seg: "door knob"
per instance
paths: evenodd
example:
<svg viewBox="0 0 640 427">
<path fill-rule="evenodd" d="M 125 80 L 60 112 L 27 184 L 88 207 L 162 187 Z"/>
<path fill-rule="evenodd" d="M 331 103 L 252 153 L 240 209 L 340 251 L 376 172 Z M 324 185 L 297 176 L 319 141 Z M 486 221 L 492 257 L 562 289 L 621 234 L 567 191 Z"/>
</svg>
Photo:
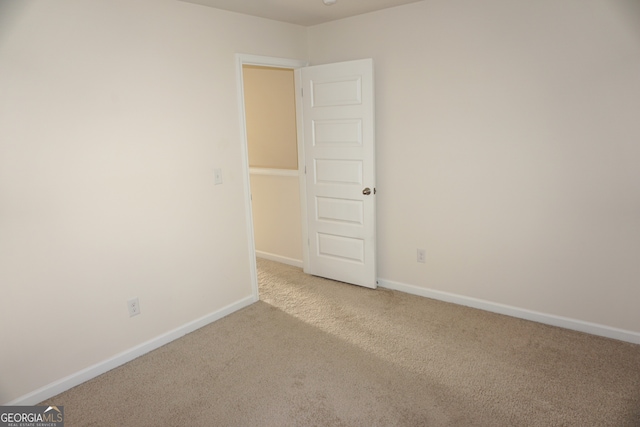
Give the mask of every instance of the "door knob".
<svg viewBox="0 0 640 427">
<path fill-rule="evenodd" d="M 371 189 L 367 187 L 368 188 L 363 189 L 362 193 L 365 195 L 370 195 L 371 193 Z"/>
</svg>

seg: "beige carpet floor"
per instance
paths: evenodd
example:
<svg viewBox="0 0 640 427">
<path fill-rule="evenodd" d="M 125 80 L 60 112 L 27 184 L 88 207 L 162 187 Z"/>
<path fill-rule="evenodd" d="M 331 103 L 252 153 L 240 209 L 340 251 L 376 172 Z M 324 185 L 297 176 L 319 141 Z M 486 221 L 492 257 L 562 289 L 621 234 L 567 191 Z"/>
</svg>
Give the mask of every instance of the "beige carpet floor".
<svg viewBox="0 0 640 427">
<path fill-rule="evenodd" d="M 261 301 L 77 387 L 42 403 L 64 405 L 67 426 L 583 426 L 640 426 L 640 346 L 553 327 L 383 289 L 371 290 L 304 275 L 300 269 L 259 259 Z"/>
</svg>

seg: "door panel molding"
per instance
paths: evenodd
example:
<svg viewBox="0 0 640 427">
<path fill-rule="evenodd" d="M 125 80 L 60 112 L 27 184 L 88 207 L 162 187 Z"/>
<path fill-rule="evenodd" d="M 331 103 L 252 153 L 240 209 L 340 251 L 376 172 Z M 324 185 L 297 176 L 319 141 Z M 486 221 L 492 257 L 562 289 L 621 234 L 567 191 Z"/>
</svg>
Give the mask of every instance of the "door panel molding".
<svg viewBox="0 0 640 427">
<path fill-rule="evenodd" d="M 303 234 L 307 244 L 303 246 L 305 273 L 372 288 L 377 287 L 376 253 L 375 192 L 370 190 L 375 188 L 375 130 L 373 60 L 369 59 L 360 60 L 306 67 L 296 70 L 295 77 L 300 89 L 296 91 L 299 140 L 304 141 L 299 153 L 306 172 L 301 175 L 301 190 L 307 190 L 301 200 L 307 221 L 303 226 Z"/>
</svg>

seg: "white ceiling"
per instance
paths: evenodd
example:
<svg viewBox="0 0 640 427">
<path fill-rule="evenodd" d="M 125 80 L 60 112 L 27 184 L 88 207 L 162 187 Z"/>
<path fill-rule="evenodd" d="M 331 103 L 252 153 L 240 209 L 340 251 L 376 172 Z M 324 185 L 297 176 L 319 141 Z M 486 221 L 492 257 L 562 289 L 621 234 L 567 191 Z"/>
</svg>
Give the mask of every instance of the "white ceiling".
<svg viewBox="0 0 640 427">
<path fill-rule="evenodd" d="M 180 0 L 186 2 L 198 4 L 240 13 L 286 22 L 307 26 L 313 25 L 379 10 L 416 2 L 422 0 L 339 0 L 331 6 L 325 6 L 321 0 Z"/>
</svg>

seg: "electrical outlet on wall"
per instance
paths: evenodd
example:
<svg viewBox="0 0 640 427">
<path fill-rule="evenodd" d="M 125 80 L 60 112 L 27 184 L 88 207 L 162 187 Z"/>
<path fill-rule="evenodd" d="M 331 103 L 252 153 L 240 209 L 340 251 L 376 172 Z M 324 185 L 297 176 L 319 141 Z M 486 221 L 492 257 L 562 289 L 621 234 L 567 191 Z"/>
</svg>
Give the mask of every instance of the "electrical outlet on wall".
<svg viewBox="0 0 640 427">
<path fill-rule="evenodd" d="M 127 305 L 130 317 L 140 314 L 140 310 L 139 301 L 137 297 L 127 301 Z"/>
<path fill-rule="evenodd" d="M 417 262 L 422 263 L 426 263 L 426 254 L 424 249 L 417 249 Z"/>
</svg>

